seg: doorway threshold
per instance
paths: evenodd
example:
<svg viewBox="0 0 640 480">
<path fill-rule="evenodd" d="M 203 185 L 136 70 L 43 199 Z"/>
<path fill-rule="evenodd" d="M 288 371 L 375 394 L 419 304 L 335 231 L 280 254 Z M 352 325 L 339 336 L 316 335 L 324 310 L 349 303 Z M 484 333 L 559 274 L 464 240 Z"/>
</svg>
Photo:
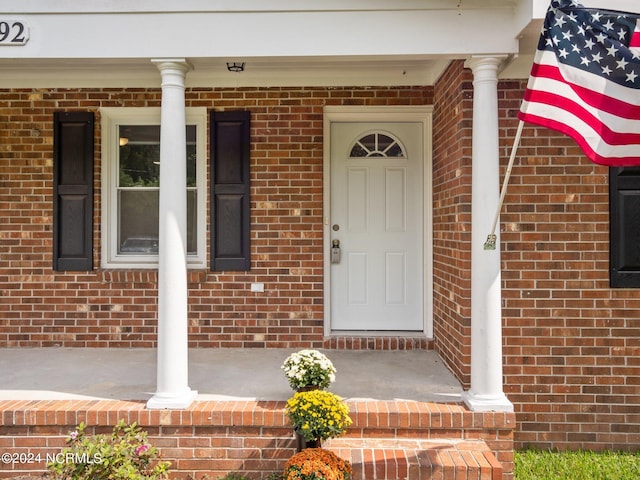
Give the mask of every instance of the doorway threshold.
<svg viewBox="0 0 640 480">
<path fill-rule="evenodd" d="M 330 349 L 359 350 L 433 350 L 434 346 L 433 338 L 428 338 L 423 332 L 389 331 L 334 331 L 324 338 L 323 348 Z"/>
</svg>

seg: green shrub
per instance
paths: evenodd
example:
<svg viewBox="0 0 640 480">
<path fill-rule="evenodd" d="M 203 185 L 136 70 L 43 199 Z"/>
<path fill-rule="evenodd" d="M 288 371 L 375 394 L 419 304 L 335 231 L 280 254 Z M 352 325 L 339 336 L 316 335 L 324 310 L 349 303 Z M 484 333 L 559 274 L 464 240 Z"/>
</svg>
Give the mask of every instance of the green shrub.
<svg viewBox="0 0 640 480">
<path fill-rule="evenodd" d="M 66 480 L 157 480 L 166 479 L 169 462 L 155 461 L 157 457 L 157 449 L 147 442 L 147 433 L 134 423 L 129 426 L 122 420 L 114 427 L 112 435 L 103 435 L 87 436 L 84 432 L 86 426 L 83 422 L 71 433 L 67 443 L 69 447 L 56 457 L 56 461 L 47 465 L 53 479 Z"/>
</svg>

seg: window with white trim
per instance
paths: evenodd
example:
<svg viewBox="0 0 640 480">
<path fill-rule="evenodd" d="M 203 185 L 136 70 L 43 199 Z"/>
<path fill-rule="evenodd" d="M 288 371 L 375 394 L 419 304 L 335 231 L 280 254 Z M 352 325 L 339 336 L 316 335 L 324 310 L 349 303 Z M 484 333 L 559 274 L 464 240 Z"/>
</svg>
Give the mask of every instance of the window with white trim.
<svg viewBox="0 0 640 480">
<path fill-rule="evenodd" d="M 159 175 L 160 169 L 160 108 L 104 108 L 100 110 L 102 121 L 102 198 L 103 202 L 102 227 L 102 268 L 157 268 L 158 258 Z M 188 108 L 186 112 L 186 139 L 187 179 L 185 187 L 187 198 L 187 259 L 189 268 L 206 268 L 205 246 L 206 242 L 206 109 Z"/>
</svg>

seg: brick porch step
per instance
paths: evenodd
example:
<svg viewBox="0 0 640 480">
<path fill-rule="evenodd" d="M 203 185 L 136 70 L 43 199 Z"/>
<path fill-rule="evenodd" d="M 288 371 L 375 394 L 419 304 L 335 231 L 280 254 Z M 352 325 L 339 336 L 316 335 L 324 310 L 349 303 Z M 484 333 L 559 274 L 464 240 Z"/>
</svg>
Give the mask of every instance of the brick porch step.
<svg viewBox="0 0 640 480">
<path fill-rule="evenodd" d="M 236 473 L 252 479 L 265 478 L 265 474 L 282 471 L 286 462 L 296 451 L 296 438 L 285 412 L 285 402 L 229 399 L 196 401 L 186 410 L 147 410 L 144 402 L 100 399 L 69 399 L 65 400 L 0 400 L 0 451 L 18 455 L 35 455 L 43 460 L 35 463 L 0 464 L 0 479 L 26 475 L 39 475 L 46 471 L 45 456 L 60 453 L 65 447 L 69 433 L 81 422 L 88 424 L 86 434 L 109 432 L 120 419 L 141 425 L 149 434 L 149 440 L 171 464 L 173 478 L 223 477 L 229 473 Z M 326 442 L 324 446 L 351 461 L 355 468 L 354 480 L 513 480 L 513 446 L 514 412 L 471 412 L 463 404 L 445 404 L 400 400 L 348 399 L 353 423 L 344 437 Z"/>
<path fill-rule="evenodd" d="M 353 480 L 501 480 L 503 476 L 503 467 L 483 440 L 445 440 L 382 439 L 370 438 L 340 438 L 327 441 L 324 446 L 352 463 L 354 471 Z"/>
</svg>

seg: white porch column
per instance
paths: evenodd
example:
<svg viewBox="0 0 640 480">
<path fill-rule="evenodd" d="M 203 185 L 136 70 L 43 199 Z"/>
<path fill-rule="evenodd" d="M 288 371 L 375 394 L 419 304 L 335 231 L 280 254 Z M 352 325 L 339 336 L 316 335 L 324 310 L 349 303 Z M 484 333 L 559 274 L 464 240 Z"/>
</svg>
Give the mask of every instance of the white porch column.
<svg viewBox="0 0 640 480">
<path fill-rule="evenodd" d="M 185 59 L 161 59 L 153 61 L 161 73 L 162 87 L 160 158 L 159 233 L 157 383 L 156 392 L 146 405 L 150 409 L 186 409 L 195 398 L 197 393 L 188 387 L 188 331 L 187 286 L 186 229 L 186 141 L 185 76 L 190 67 Z"/>
<path fill-rule="evenodd" d="M 513 406 L 506 397 L 502 388 L 502 339 L 500 245 L 498 240 L 496 250 L 484 250 L 484 243 L 491 230 L 493 220 L 499 200 L 499 166 L 497 80 L 498 69 L 504 57 L 474 57 L 467 63 L 474 73 L 473 129 L 472 146 L 472 247 L 471 324 L 471 389 L 464 394 L 465 404 L 474 411 L 513 411 Z"/>
</svg>

